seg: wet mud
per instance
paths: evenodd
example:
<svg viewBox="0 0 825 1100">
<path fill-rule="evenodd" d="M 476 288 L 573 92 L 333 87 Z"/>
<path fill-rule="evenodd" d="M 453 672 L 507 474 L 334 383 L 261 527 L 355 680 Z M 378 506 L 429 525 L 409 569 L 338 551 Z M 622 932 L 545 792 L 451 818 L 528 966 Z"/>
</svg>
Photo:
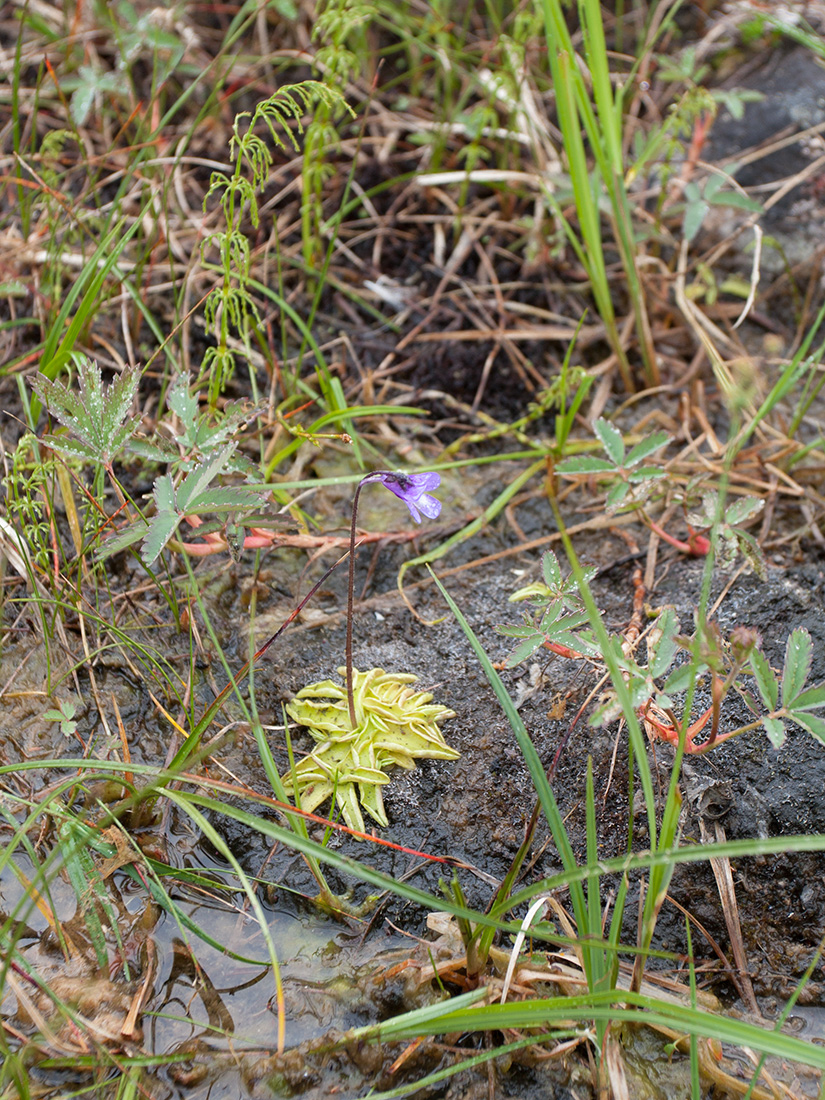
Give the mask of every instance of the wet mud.
<svg viewBox="0 0 825 1100">
<path fill-rule="evenodd" d="M 389 893 L 361 921 L 336 923 L 313 908 L 317 886 L 302 858 L 221 814 L 209 820 L 248 874 L 256 876 L 284 969 L 288 1054 L 273 1056 L 276 1020 L 271 975 L 265 965 L 250 979 L 248 968 L 181 934 L 170 916 L 146 904 L 143 890 L 117 870 L 111 876 L 137 975 L 145 972 L 149 939 L 155 979 L 147 1010 L 161 1014 L 141 1032 L 155 1053 L 177 1050 L 182 1062 L 164 1071 L 157 1096 L 272 1095 L 326 1096 L 332 1084 L 345 1095 L 401 1083 L 386 1070 L 396 1052 L 348 1046 L 331 1053 L 331 1040 L 348 1028 L 389 1018 L 435 994 L 431 980 L 418 987 L 404 980 L 403 963 L 438 942 L 423 910 Z M 421 760 L 411 773 L 396 769 L 383 796 L 390 827 L 375 831 L 407 852 L 374 846 L 334 832 L 329 846 L 436 895 L 453 870 L 410 854 L 417 850 L 453 858 L 468 905 L 484 910 L 511 864 L 534 806 L 532 784 L 511 729 L 467 641 L 432 583 L 412 584 L 406 590 L 419 618 L 413 617 L 398 597 L 396 579 L 399 566 L 428 543 L 363 549 L 358 558 L 354 656 L 356 667 L 413 673 L 439 703 L 456 711 L 442 731 L 461 756 L 456 762 Z M 793 727 L 779 750 L 758 730 L 685 762 L 682 843 L 697 843 L 720 827 L 728 839 L 825 832 L 825 746 Z M 588 757 L 593 761 L 601 854 L 608 858 L 626 850 L 629 815 L 626 732 L 615 726 L 600 730 L 572 721 L 593 688 L 596 674 L 582 662 L 547 654 L 502 675 L 542 761 L 549 770 L 562 745 L 552 784 L 577 856 L 585 860 L 585 780 Z M 825 857 L 814 853 L 734 861 L 733 873 L 748 969 L 763 1014 L 769 1019 L 793 992 L 825 931 Z M 715 617 L 724 636 L 738 625 L 756 628 L 773 667 L 781 667 L 788 632 L 803 625 L 815 641 L 811 682 L 825 681 L 825 562 L 813 556 L 803 562 L 773 558 L 766 583 L 749 573 L 714 575 L 713 600 L 723 595 Z M 254 674 L 257 703 L 278 765 L 287 769 L 281 708 L 303 685 L 335 676 L 344 652 L 345 575 L 334 573 L 303 617 L 267 653 Z M 502 518 L 435 565 L 492 659 L 502 660 L 509 644 L 494 628 L 519 622 L 519 605 L 508 603 L 510 593 L 538 576 L 541 549 L 518 551 L 512 528 Z M 698 921 L 692 940 L 702 984 L 735 1008 L 739 1003 L 724 913 L 711 867 L 696 862 L 675 869 L 653 946 L 676 957 L 650 965 L 678 970 L 686 950 L 684 908 Z M 36 654 L 24 662 L 9 648 L 3 665 L 17 664 L 18 721 L 5 749 L 29 757 L 76 754 L 77 746 L 42 718 L 43 701 L 31 695 L 43 681 L 44 664 Z M 203 593 L 231 661 L 241 664 L 248 644 L 250 565 L 199 565 Z M 633 589 L 626 542 L 608 530 L 577 541 L 582 560 L 601 569 L 592 586 L 610 632 L 625 630 L 632 611 Z M 115 696 L 127 727 L 144 731 L 134 742 L 134 759 L 156 763 L 168 753 L 168 731 L 114 656 L 98 666 L 98 691 Z M 280 551 L 265 559 L 257 584 L 256 645 L 283 621 L 323 567 L 302 574 L 294 558 Z M 179 867 L 230 879 L 229 869 L 209 840 L 174 816 L 144 825 L 146 850 Z M 655 587 L 646 594 L 650 609 L 671 604 L 689 633 L 699 598 L 704 562 L 661 552 Z M 180 902 L 219 942 L 258 958 L 265 950 L 244 916 L 216 901 L 183 894 Z M 575 1061 L 548 1069 L 520 1060 L 498 1075 L 497 1095 L 571 1095 Z M 251 732 L 240 723 L 209 769 L 270 794 Z M 562 869 L 546 827 L 540 822 L 519 885 L 534 883 Z M 821 964 L 801 992 L 801 1026 L 817 1031 L 825 987 Z M 532 538 L 553 533 L 550 507 L 539 495 L 518 511 L 519 525 Z M 648 753 L 663 798 L 669 780 L 673 749 L 657 740 Z M 433 1046 L 404 1067 L 409 1081 L 437 1068 L 449 1055 Z M 356 907 L 375 891 L 330 871 L 329 883 Z M 442 1095 L 467 1096 L 488 1085 L 486 1072 L 457 1078 Z M 217 663 L 201 666 L 203 705 L 226 678 Z M 730 696 L 723 712 L 722 731 L 751 719 L 743 703 Z M 638 884 L 633 885 L 627 911 L 624 942 L 635 943 Z M 648 847 L 643 815 L 637 813 L 633 841 L 636 851 Z M 67 926 L 83 927 L 67 888 L 64 900 Z M 363 522 L 390 528 L 393 517 L 366 510 Z M 42 937 L 43 966 L 55 966 L 35 915 L 31 935 Z M 311 749 L 309 735 L 293 730 L 296 754 Z M 490 487 L 465 487 L 464 505 L 472 495 L 483 504 Z M 166 658 L 186 657 L 184 637 L 167 648 Z M 93 968 L 85 975 L 61 974 L 63 985 L 94 978 Z M 707 692 L 697 693 L 696 713 L 708 706 Z M 128 995 L 111 1012 L 126 1011 Z M 91 703 L 80 723 L 95 716 Z"/>
<path fill-rule="evenodd" d="M 448 741 L 462 753 L 458 762 L 419 761 L 414 772 L 396 771 L 383 797 L 391 825 L 379 833 L 401 847 L 454 857 L 463 865 L 457 873 L 469 905 L 486 908 L 518 849 L 535 802 L 530 779 L 510 728 L 464 636 L 432 585 L 409 591 L 417 613 L 431 624 L 415 620 L 397 598 L 394 581 L 405 551 L 387 548 L 381 555 L 355 620 L 355 666 L 415 673 L 420 686 L 457 713 L 443 728 Z M 682 843 L 700 843 L 704 831 L 721 828 L 728 839 L 825 832 L 825 748 L 806 732 L 792 727 L 783 748 L 774 750 L 763 731 L 752 732 L 686 762 L 683 774 Z M 584 789 L 588 756 L 594 761 L 601 855 L 618 856 L 625 852 L 629 819 L 626 733 L 617 728 L 594 730 L 582 719 L 569 734 L 570 725 L 594 684 L 594 674 L 579 662 L 548 656 L 502 675 L 547 769 L 565 741 L 552 784 L 578 857 L 585 859 Z M 734 861 L 733 874 L 749 973 L 764 1016 L 771 1017 L 791 993 L 811 960 L 825 928 L 825 857 L 790 854 Z M 714 579 L 713 600 L 728 588 L 715 617 L 725 636 L 737 625 L 758 629 L 773 667 L 781 668 L 788 632 L 803 625 L 814 639 L 813 683 L 825 679 L 825 572 L 822 561 L 774 561 L 770 564 L 767 583 L 746 572 L 734 579 L 720 571 Z M 719 892 L 708 864 L 677 866 L 659 921 L 654 946 L 684 959 L 686 949 L 684 907 L 700 923 L 692 944 L 703 982 L 730 1004 L 738 1004 L 738 986 L 731 980 L 730 943 Z M 495 633 L 496 624 L 518 622 L 518 606 L 506 602 L 513 590 L 538 575 L 539 550 L 480 565 L 446 578 L 445 583 L 489 653 L 496 661 L 507 655 L 507 640 Z M 281 703 L 304 684 L 331 676 L 342 661 L 344 627 L 335 614 L 329 626 L 303 625 L 284 637 L 263 663 L 257 678 L 258 703 L 277 725 Z M 242 831 L 234 822 L 216 820 L 216 824 L 252 873 L 265 863 L 270 904 L 303 907 L 283 886 L 311 894 L 315 886 L 300 860 Z M 631 563 L 603 568 L 627 555 L 625 542 L 607 533 L 578 551 L 604 570 L 592 586 L 610 630 L 623 630 L 631 616 Z M 705 563 L 665 553 L 648 604 L 653 608 L 667 604 L 676 608 L 684 631 L 691 632 Z M 387 874 L 438 894 L 445 867 L 337 834 L 329 843 Z M 427 938 L 426 913 L 390 894 L 371 917 L 369 936 L 380 937 L 393 928 Z M 501 523 L 459 548 L 445 568 L 511 548 L 512 533 Z M 562 870 L 547 830 L 540 823 L 520 886 Z M 254 786 L 262 781 L 253 746 L 241 737 L 225 763 Z M 650 746 L 650 760 L 663 798 L 674 751 L 660 741 Z M 742 702 L 730 697 L 723 712 L 722 732 L 753 718 Z M 820 964 L 804 988 L 800 1004 L 820 1005 L 825 975 Z M 331 874 L 331 884 L 361 902 L 370 890 Z M 627 909 L 625 940 L 635 942 L 636 886 Z M 637 814 L 633 848 L 646 848 L 646 828 Z M 332 579 L 329 606 L 342 605 L 342 578 Z M 700 690 L 694 703 L 698 715 L 710 698 Z M 295 749 L 310 749 L 310 741 L 297 731 Z M 727 970 L 718 959 L 716 944 L 729 960 Z M 548 508 L 540 523 L 552 530 Z M 272 750 L 283 752 L 275 732 Z M 362 581 L 367 556 L 358 561 Z"/>
</svg>

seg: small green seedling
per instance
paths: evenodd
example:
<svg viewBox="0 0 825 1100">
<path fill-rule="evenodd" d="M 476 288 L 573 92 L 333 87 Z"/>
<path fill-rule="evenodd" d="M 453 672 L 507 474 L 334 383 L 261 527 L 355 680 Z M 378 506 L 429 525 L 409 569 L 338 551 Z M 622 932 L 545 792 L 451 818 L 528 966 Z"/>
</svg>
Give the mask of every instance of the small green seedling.
<svg viewBox="0 0 825 1100">
<path fill-rule="evenodd" d="M 741 192 L 729 189 L 723 190 L 727 176 L 713 174 L 701 185 L 693 181 L 686 182 L 683 189 L 684 201 L 683 226 L 682 231 L 684 237 L 689 243 L 696 237 L 709 211 L 712 206 L 724 206 L 738 209 L 748 213 L 761 213 L 762 205 Z"/>
<path fill-rule="evenodd" d="M 621 433 L 606 418 L 599 418 L 594 425 L 594 430 L 607 456 L 606 460 L 589 454 L 563 460 L 556 468 L 560 475 L 593 475 L 598 481 L 610 483 L 605 504 L 606 509 L 611 512 L 637 507 L 649 496 L 658 481 L 667 476 L 661 467 L 643 466 L 643 462 L 671 442 L 671 436 L 662 430 L 642 439 L 627 452 Z"/>
<path fill-rule="evenodd" d="M 77 709 L 73 702 L 66 700 L 58 704 L 58 709 L 52 708 L 44 712 L 43 716 L 44 720 L 55 722 L 59 722 L 61 731 L 64 737 L 70 737 L 75 734 L 78 724 L 74 719 L 77 713 Z"/>
</svg>

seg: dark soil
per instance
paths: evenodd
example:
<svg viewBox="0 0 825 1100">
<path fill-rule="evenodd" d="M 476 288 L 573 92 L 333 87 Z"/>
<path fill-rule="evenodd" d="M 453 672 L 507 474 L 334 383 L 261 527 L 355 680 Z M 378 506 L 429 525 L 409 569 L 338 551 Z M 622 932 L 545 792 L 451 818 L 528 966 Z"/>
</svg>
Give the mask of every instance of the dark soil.
<svg viewBox="0 0 825 1100">
<path fill-rule="evenodd" d="M 458 715 L 444 726 L 447 738 L 463 755 L 456 763 L 424 761 L 412 773 L 397 772 L 384 796 L 391 827 L 381 833 L 399 845 L 455 858 L 498 880 L 506 874 L 534 806 L 531 782 L 509 726 L 461 630 L 451 616 L 433 626 L 419 623 L 397 601 L 393 581 L 400 553 L 383 552 L 372 586 L 388 593 L 384 599 L 369 592 L 369 606 L 356 615 L 355 665 L 416 673 L 422 686 Z M 825 832 L 825 748 L 804 731 L 792 728 L 782 749 L 773 749 L 763 732 L 749 733 L 685 764 L 683 843 L 700 840 L 700 815 L 711 830 L 720 823 L 729 839 Z M 750 970 L 758 993 L 769 999 L 786 997 L 809 961 L 825 926 L 825 859 L 815 854 L 744 860 L 734 871 Z M 771 566 L 767 584 L 752 575 L 738 577 L 716 615 L 725 636 L 737 625 L 757 628 L 773 665 L 781 667 L 787 634 L 803 625 L 814 639 L 813 682 L 825 679 L 823 566 L 812 562 Z M 578 855 L 584 859 L 584 784 L 588 756 L 593 758 L 602 856 L 620 856 L 626 848 L 628 823 L 626 734 L 617 729 L 594 730 L 581 720 L 563 750 L 552 785 Z M 572 720 L 593 685 L 593 674 L 577 662 L 552 656 L 503 675 L 544 764 L 549 769 Z M 258 674 L 258 705 L 276 721 L 282 700 L 307 683 L 329 677 L 342 659 L 344 632 L 341 624 L 328 629 L 297 628 L 280 640 Z M 511 570 L 536 571 L 538 552 L 478 567 L 445 582 L 490 655 L 497 661 L 507 653 L 507 641 L 495 634 L 496 624 L 518 622 L 517 607 L 506 599 L 524 580 Z M 669 891 L 727 951 L 729 938 L 711 869 L 700 863 L 677 868 Z M 684 630 L 690 630 L 700 591 L 703 562 L 674 556 L 664 561 L 649 604 L 675 606 Z M 593 586 L 610 630 L 621 630 L 630 618 L 632 594 L 629 563 L 602 573 Z M 331 844 L 394 877 L 408 876 L 416 861 L 408 855 L 338 836 Z M 679 953 L 686 951 L 683 913 L 666 902 L 658 926 L 656 946 Z M 537 881 L 562 869 L 552 844 L 540 826 L 524 882 Z M 217 822 L 250 871 L 257 871 L 269 850 L 263 840 Z M 266 875 L 311 894 L 313 882 L 291 855 L 283 852 L 269 863 Z M 423 930 L 425 914 L 391 896 L 382 903 L 381 916 L 418 934 Z M 226 763 L 253 787 L 264 782 L 249 745 L 242 741 Z M 458 873 L 469 904 L 484 909 L 494 892 L 487 879 L 466 870 Z M 461 556 L 476 557 L 503 549 L 509 539 L 494 528 L 461 549 Z M 412 593 L 418 614 L 430 621 L 446 612 L 434 586 Z M 651 746 L 650 759 L 662 791 L 666 790 L 673 750 L 660 742 Z M 443 865 L 419 864 L 412 882 L 437 894 Z M 601 565 L 626 554 L 625 543 L 609 536 L 592 556 Z M 753 718 L 742 703 L 728 700 L 721 732 Z M 804 996 L 809 1002 L 820 999 L 823 974 L 818 969 Z M 693 948 L 702 959 L 716 959 L 711 946 L 695 935 Z M 644 849 L 647 829 L 637 815 L 633 846 Z M 699 691 L 694 705 L 698 715 L 708 706 L 707 694 Z M 631 905 L 626 937 L 634 942 L 635 908 Z M 717 595 L 730 578 L 719 573 L 713 586 Z M 356 900 L 368 892 L 356 886 Z"/>
</svg>

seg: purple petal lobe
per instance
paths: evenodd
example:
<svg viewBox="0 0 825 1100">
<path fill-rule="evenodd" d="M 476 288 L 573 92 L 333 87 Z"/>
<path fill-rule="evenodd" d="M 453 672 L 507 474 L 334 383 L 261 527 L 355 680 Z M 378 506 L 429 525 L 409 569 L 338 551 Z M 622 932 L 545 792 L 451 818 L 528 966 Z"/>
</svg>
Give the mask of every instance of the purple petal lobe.
<svg viewBox="0 0 825 1100">
<path fill-rule="evenodd" d="M 419 510 L 429 518 L 434 519 L 439 516 L 441 509 L 441 502 L 436 498 L 424 492 L 417 502 Z"/>
<path fill-rule="evenodd" d="M 389 490 L 406 504 L 414 521 L 420 523 L 422 513 L 429 518 L 435 518 L 440 514 L 441 502 L 429 494 L 428 490 L 437 488 L 442 480 L 437 472 L 429 472 L 408 475 L 402 472 L 386 471 L 379 471 L 372 475 L 368 475 L 369 480 L 380 480 Z"/>
</svg>

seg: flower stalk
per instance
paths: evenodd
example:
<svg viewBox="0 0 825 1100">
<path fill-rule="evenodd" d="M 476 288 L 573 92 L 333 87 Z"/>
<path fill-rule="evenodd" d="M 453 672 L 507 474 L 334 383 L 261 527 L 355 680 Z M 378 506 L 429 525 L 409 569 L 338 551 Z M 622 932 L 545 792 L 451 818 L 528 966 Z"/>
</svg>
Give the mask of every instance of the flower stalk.
<svg viewBox="0 0 825 1100">
<path fill-rule="evenodd" d="M 352 644 L 356 546 L 357 510 L 361 491 L 366 484 L 380 482 L 406 504 L 414 521 L 420 524 L 423 514 L 431 519 L 438 518 L 442 503 L 428 492 L 440 486 L 440 475 L 433 472 L 407 475 L 401 472 L 385 471 L 375 471 L 361 479 L 357 486 L 353 497 L 349 557 L 347 614 L 345 654 L 347 699 L 350 723 L 353 729 L 358 726 L 354 700 Z"/>
</svg>

